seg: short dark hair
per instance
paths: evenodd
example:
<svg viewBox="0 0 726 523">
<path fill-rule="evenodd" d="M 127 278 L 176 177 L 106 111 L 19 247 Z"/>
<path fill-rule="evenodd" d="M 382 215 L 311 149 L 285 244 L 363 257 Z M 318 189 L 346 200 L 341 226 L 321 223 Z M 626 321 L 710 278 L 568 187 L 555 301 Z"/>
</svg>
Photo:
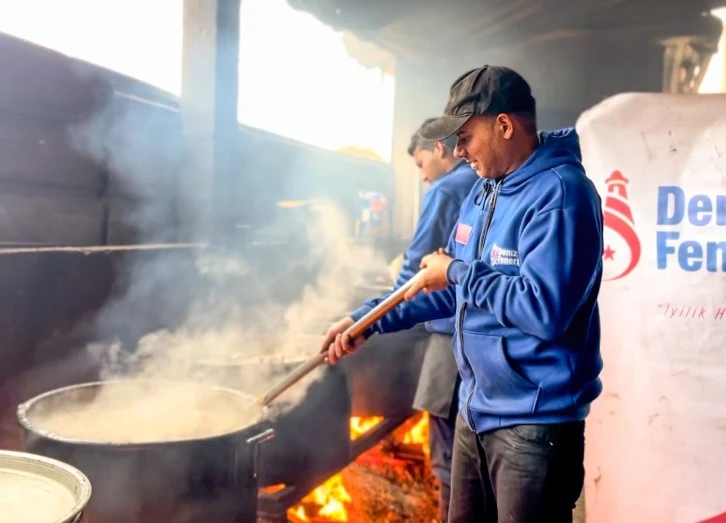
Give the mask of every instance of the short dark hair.
<svg viewBox="0 0 726 523">
<path fill-rule="evenodd" d="M 408 154 L 412 156 L 417 148 L 425 150 L 433 150 L 434 144 L 436 141 L 425 140 L 420 134 L 421 131 L 433 122 L 436 121 L 436 118 L 427 118 L 412 136 L 408 149 Z M 439 141 L 448 149 L 453 151 L 456 146 L 458 138 L 455 134 Z"/>
</svg>

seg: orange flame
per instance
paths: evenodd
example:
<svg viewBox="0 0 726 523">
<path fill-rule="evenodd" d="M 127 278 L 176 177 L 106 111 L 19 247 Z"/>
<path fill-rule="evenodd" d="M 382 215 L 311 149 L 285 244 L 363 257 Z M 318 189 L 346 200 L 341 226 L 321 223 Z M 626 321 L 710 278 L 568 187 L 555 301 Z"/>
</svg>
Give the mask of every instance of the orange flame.
<svg viewBox="0 0 726 523">
<path fill-rule="evenodd" d="M 384 418 L 380 416 L 374 416 L 372 417 L 351 417 L 350 422 L 350 429 L 351 439 L 355 440 L 382 422 Z"/>
<path fill-rule="evenodd" d="M 347 506 L 353 501 L 351 496 L 345 487 L 342 474 L 336 474 L 317 487 L 303 498 L 300 503 L 288 510 L 288 516 L 291 521 L 302 522 L 324 521 L 329 522 L 345 522 L 349 521 Z M 405 444 L 420 445 L 424 453 L 428 456 L 430 452 L 428 441 L 428 415 L 424 412 L 420 417 L 405 433 L 396 435 L 396 439 Z M 384 420 L 380 415 L 371 417 L 350 417 L 350 428 L 351 440 L 355 440 L 374 428 Z"/>
<path fill-rule="evenodd" d="M 403 444 L 414 444 L 421 445 L 424 453 L 429 457 L 430 449 L 428 442 L 429 432 L 429 424 L 428 413 L 424 412 L 418 422 L 409 430 L 403 435 Z"/>
<path fill-rule="evenodd" d="M 348 521 L 348 516 L 345 504 L 349 503 L 353 500 L 350 495 L 344 487 L 341 474 L 336 474 L 317 487 L 303 499 L 299 505 L 290 509 L 293 516 L 299 520 L 305 521 L 309 521 L 313 518 L 317 519 L 322 517 L 325 521 L 338 522 L 344 522 Z M 313 514 L 308 512 L 307 507 L 316 507 Z"/>
<path fill-rule="evenodd" d="M 276 484 L 264 487 L 261 488 L 262 492 L 269 494 L 273 494 L 281 491 L 285 489 L 287 485 L 281 484 Z"/>
<path fill-rule="evenodd" d="M 291 520 L 295 521 L 299 520 L 304 521 L 309 521 L 304 508 L 303 505 L 298 505 L 297 507 L 292 508 L 287 512 L 289 512 L 288 516 Z"/>
</svg>

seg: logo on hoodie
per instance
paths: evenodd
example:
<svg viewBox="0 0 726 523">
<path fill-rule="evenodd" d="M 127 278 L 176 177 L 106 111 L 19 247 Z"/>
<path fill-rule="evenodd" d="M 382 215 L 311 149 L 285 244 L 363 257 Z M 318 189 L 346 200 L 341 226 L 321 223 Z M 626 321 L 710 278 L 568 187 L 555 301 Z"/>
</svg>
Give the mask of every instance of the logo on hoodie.
<svg viewBox="0 0 726 523">
<path fill-rule="evenodd" d="M 603 280 L 617 280 L 629 274 L 638 264 L 641 254 L 641 244 L 635 229 L 635 225 L 628 197 L 627 186 L 629 182 L 620 171 L 614 171 L 606 181 L 607 191 L 603 212 L 604 218 L 604 238 L 605 242 L 603 256 Z"/>
<path fill-rule="evenodd" d="M 490 258 L 491 266 L 493 267 L 497 265 L 514 265 L 519 266 L 520 264 L 519 254 L 518 250 L 503 248 L 495 243 L 492 248 Z"/>
</svg>

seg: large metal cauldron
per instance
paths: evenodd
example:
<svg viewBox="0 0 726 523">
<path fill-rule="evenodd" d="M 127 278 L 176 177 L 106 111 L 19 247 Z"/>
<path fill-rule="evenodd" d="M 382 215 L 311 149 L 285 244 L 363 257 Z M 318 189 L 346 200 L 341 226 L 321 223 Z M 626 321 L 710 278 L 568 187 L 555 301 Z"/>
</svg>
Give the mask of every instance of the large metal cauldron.
<svg viewBox="0 0 726 523">
<path fill-rule="evenodd" d="M 18 419 L 24 430 L 25 450 L 61 460 L 76 467 L 88 476 L 93 486 L 94 494 L 86 514 L 89 523 L 169 521 L 184 523 L 195 521 L 234 522 L 252 522 L 256 520 L 257 500 L 256 456 L 259 443 L 271 438 L 274 432 L 266 423 L 257 419 L 250 424 L 216 436 L 172 441 L 151 441 L 140 443 L 119 443 L 73 439 L 43 429 L 43 417 L 52 412 L 69 412 L 93 401 L 100 393 L 141 382 L 119 381 L 81 384 L 46 392 L 19 406 Z M 239 392 L 230 389 L 188 383 L 173 385 L 194 388 L 207 397 L 211 394 L 223 401 L 252 405 L 254 400 Z M 159 387 L 159 382 L 147 382 Z"/>
<path fill-rule="evenodd" d="M 231 358 L 204 358 L 195 362 L 194 369 L 194 381 L 215 384 L 241 391 L 247 394 L 256 396 L 262 393 L 269 387 L 269 383 L 277 381 L 293 370 L 305 360 L 304 356 L 297 357 L 278 355 L 273 354 L 239 359 Z"/>
<path fill-rule="evenodd" d="M 412 405 L 418 384 L 429 335 L 422 324 L 411 329 L 381 336 L 377 335 L 370 338 L 363 347 L 353 355 L 345 359 L 338 365 L 346 375 L 351 397 L 352 416 L 381 416 L 393 418 L 409 415 L 413 413 Z M 358 282 L 353 288 L 356 302 L 361 303 L 371 298 L 384 295 L 390 291 L 391 285 Z"/>
<path fill-rule="evenodd" d="M 271 404 L 267 416 L 273 424 L 276 436 L 274 440 L 260 449 L 260 484 L 265 486 L 278 484 L 297 485 L 322 481 L 351 461 L 350 434 L 351 406 L 347 380 L 341 368 L 325 366 L 316 370 L 302 382 Z"/>
<path fill-rule="evenodd" d="M 341 368 L 324 366 L 315 370 L 305 381 L 298 384 L 268 407 L 265 417 L 274 428 L 276 438 L 260 449 L 259 483 L 263 486 L 279 484 L 296 485 L 313 481 L 318 477 L 321 481 L 350 462 L 350 427 L 351 405 L 347 379 Z M 270 383 L 277 381 L 306 361 L 306 357 L 285 357 L 271 355 L 267 357 L 249 358 L 243 361 L 225 361 L 205 360 L 198 362 L 200 379 L 209 379 L 249 394 L 260 394 L 268 388 Z M 310 343 L 311 350 L 318 348 Z"/>
<path fill-rule="evenodd" d="M 385 335 L 374 335 L 354 354 L 344 359 L 337 365 L 346 375 L 351 397 L 352 416 L 381 416 L 393 418 L 413 414 L 412 406 L 419 380 L 429 334 L 422 325 L 409 330 Z"/>
</svg>

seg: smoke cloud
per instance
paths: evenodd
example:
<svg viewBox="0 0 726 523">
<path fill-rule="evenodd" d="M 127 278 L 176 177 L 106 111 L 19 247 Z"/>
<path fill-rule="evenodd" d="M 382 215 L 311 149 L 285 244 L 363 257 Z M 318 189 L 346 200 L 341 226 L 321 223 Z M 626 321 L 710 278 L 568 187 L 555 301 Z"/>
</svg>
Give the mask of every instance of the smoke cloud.
<svg viewBox="0 0 726 523">
<path fill-rule="evenodd" d="M 288 362 L 298 363 L 313 356 L 328 325 L 355 307 L 355 284 L 371 273 L 386 275 L 387 260 L 370 245 L 352 241 L 353 223 L 333 200 L 312 200 L 293 210 L 278 209 L 272 224 L 279 236 L 293 238 L 298 243 L 294 253 L 272 253 L 264 248 L 246 250 L 243 258 L 236 249 L 214 246 L 199 246 L 130 253 L 120 270 L 115 291 L 95 320 L 95 340 L 86 348 L 100 364 L 102 379 L 134 378 L 187 380 L 236 387 L 253 395 L 265 390 L 292 368 Z M 109 168 L 108 199 L 127 202 L 122 220 L 143 243 L 175 242 L 179 220 L 192 225 L 199 205 L 198 188 L 179 181 L 184 174 L 185 145 L 174 126 L 177 116 L 166 108 L 145 106 L 116 96 L 101 112 L 70 130 L 75 147 Z M 285 219 L 286 213 L 296 212 L 296 220 Z M 305 387 L 300 386 L 293 396 L 300 397 Z M 285 188 L 285 194 L 295 193 L 295 186 Z M 269 187 L 262 190 L 280 192 L 280 187 Z"/>
</svg>

